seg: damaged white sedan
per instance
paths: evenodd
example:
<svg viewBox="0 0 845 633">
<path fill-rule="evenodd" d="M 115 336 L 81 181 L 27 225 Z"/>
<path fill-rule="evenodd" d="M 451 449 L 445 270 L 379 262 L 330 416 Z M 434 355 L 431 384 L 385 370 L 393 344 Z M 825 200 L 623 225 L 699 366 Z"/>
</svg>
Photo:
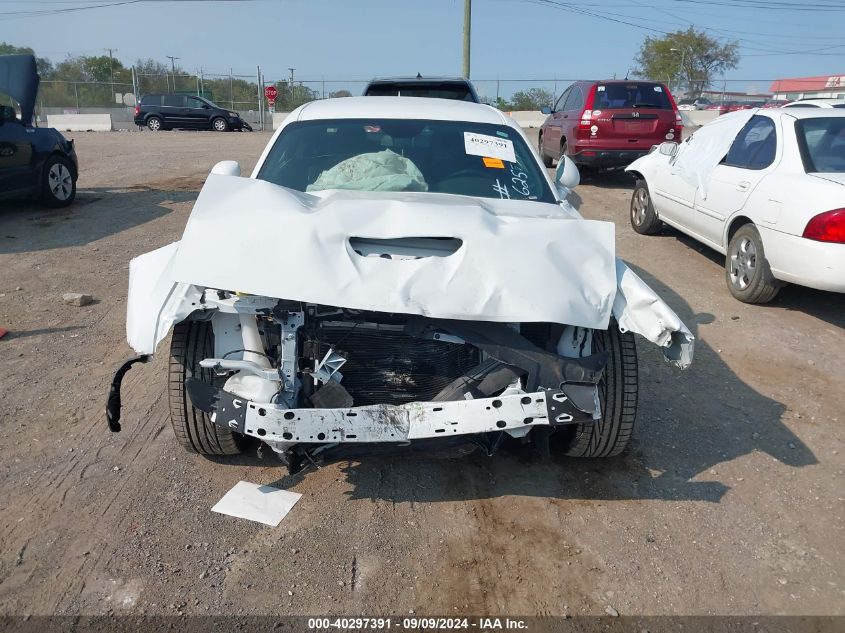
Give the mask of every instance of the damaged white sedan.
<svg viewBox="0 0 845 633">
<path fill-rule="evenodd" d="M 551 432 L 568 455 L 613 456 L 624 450 L 634 427 L 638 394 L 636 333 L 662 347 L 666 357 L 683 369 L 692 361 L 693 337 L 678 316 L 614 254 L 614 224 L 583 219 L 564 199 L 579 178 L 573 163 L 563 160 L 553 183 L 516 122 L 490 106 L 434 99 L 371 97 L 319 101 L 300 107 L 289 116 L 268 145 L 249 179 L 229 160 L 216 165 L 202 189 L 180 241 L 131 260 L 127 322 L 128 343 L 141 355 L 125 363 L 115 375 L 106 412 L 111 429 L 120 431 L 120 381 L 133 362 L 146 361 L 172 328 L 168 393 L 175 437 L 190 451 L 217 455 L 238 453 L 252 437 L 274 449 L 291 467 L 331 446 L 347 443 L 403 443 L 432 438 L 473 443 L 492 453 L 505 435 L 530 439 L 547 448 Z"/>
</svg>

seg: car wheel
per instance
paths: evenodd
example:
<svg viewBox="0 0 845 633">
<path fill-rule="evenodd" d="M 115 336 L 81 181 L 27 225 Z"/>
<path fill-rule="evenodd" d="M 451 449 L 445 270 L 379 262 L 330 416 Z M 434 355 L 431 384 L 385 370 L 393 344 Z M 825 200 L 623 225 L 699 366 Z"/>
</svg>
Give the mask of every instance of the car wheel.
<svg viewBox="0 0 845 633">
<path fill-rule="evenodd" d="M 618 455 L 624 451 L 632 435 L 636 417 L 638 398 L 638 362 L 636 344 L 633 334 L 621 332 L 612 318 L 608 330 L 593 330 L 593 353 L 607 351 L 609 355 L 608 362 L 599 385 L 599 397 L 601 405 L 601 418 L 589 424 L 580 424 L 569 427 L 558 427 L 551 439 L 556 447 L 563 441 L 565 455 L 579 457 L 609 457 Z"/>
<path fill-rule="evenodd" d="M 635 186 L 630 205 L 630 223 L 635 232 L 645 235 L 651 235 L 656 233 L 661 229 L 662 223 L 655 211 L 653 205 L 647 185 L 644 180 L 637 180 Z"/>
<path fill-rule="evenodd" d="M 162 122 L 160 118 L 154 116 L 147 119 L 146 125 L 150 131 L 158 131 L 162 129 Z"/>
<path fill-rule="evenodd" d="M 76 197 L 76 179 L 73 166 L 69 160 L 63 156 L 53 155 L 45 163 L 42 173 L 41 200 L 50 207 L 64 207 L 70 205 Z"/>
<path fill-rule="evenodd" d="M 218 117 L 212 120 L 212 129 L 219 132 L 224 132 L 228 130 L 229 126 L 225 119 Z"/>
<path fill-rule="evenodd" d="M 171 423 L 177 440 L 188 451 L 204 455 L 232 455 L 241 453 L 248 441 L 245 437 L 216 425 L 207 413 L 193 407 L 186 390 L 185 380 L 190 377 L 200 378 L 211 383 L 215 380 L 213 370 L 203 368 L 198 364 L 202 359 L 213 356 L 214 344 L 214 337 L 211 323 L 207 321 L 189 321 L 177 324 L 174 328 L 170 348 L 168 393 Z"/>
<path fill-rule="evenodd" d="M 553 158 L 548 156 L 543 147 L 543 138 L 541 133 L 538 138 L 538 152 L 540 156 L 545 167 L 550 168 L 553 166 Z"/>
<path fill-rule="evenodd" d="M 726 260 L 726 281 L 731 294 L 737 299 L 745 303 L 762 304 L 771 301 L 778 293 L 782 285 L 772 274 L 766 258 L 761 237 L 754 224 L 748 223 L 739 228 L 730 240 Z"/>
</svg>

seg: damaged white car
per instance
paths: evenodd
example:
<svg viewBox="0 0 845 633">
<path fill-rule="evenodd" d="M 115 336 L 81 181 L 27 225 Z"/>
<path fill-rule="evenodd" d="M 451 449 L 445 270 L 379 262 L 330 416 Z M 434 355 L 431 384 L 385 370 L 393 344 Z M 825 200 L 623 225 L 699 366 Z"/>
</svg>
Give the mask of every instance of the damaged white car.
<svg viewBox="0 0 845 633">
<path fill-rule="evenodd" d="M 662 347 L 666 357 L 683 369 L 692 361 L 693 337 L 676 314 L 615 255 L 614 224 L 583 219 L 564 199 L 579 175 L 571 161 L 561 161 L 554 184 L 516 123 L 491 106 L 434 99 L 371 97 L 317 101 L 294 110 L 271 140 L 248 179 L 231 160 L 216 164 L 198 197 L 181 240 L 131 260 L 127 322 L 128 343 L 141 355 L 125 363 L 115 375 L 106 412 L 111 429 L 120 430 L 120 382 L 132 363 L 147 360 L 172 328 L 168 393 L 175 437 L 190 451 L 215 455 L 239 453 L 248 437 L 262 441 L 293 467 L 327 448 L 343 443 L 406 443 L 430 438 L 474 443 L 492 453 L 506 434 L 547 447 L 552 431 L 568 455 L 613 456 L 624 450 L 634 427 L 638 394 L 636 333 Z"/>
</svg>

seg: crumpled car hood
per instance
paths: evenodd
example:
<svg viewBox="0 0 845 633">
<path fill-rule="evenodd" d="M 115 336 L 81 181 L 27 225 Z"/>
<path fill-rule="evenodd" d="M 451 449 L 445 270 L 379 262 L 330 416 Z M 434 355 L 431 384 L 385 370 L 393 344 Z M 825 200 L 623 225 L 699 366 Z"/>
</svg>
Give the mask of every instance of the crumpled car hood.
<svg viewBox="0 0 845 633">
<path fill-rule="evenodd" d="M 563 322 L 590 328 L 607 328 L 616 287 L 613 224 L 566 217 L 557 205 L 489 200 L 444 194 L 331 191 L 322 196 L 302 193 L 259 180 L 211 174 L 199 196 L 184 233 L 174 263 L 175 281 L 246 293 L 356 309 L 415 314 L 431 317 L 505 322 L 538 321 Z M 463 243 L 452 255 L 401 259 L 362 256 L 353 248 L 349 238 L 384 240 L 403 238 L 455 238 Z M 547 217 L 527 216 L 528 210 L 546 211 Z M 512 208 L 515 215 L 504 215 Z"/>
<path fill-rule="evenodd" d="M 683 368 L 692 361 L 693 337 L 674 312 L 614 254 L 614 224 L 587 220 L 569 207 L 528 201 L 503 201 L 433 193 L 388 193 L 329 191 L 316 194 L 301 193 L 259 180 L 210 174 L 189 219 L 182 240 L 131 260 L 126 337 L 137 352 L 150 355 L 172 326 L 200 308 L 203 287 L 347 308 L 419 315 L 434 318 L 500 322 L 552 322 L 605 330 L 613 314 L 623 330 L 637 333 L 662 346 L 667 358 Z M 404 238 L 448 238 L 438 242 L 460 246 L 451 251 L 400 259 L 366 256 L 352 247 L 357 241 L 395 241 Z"/>
</svg>

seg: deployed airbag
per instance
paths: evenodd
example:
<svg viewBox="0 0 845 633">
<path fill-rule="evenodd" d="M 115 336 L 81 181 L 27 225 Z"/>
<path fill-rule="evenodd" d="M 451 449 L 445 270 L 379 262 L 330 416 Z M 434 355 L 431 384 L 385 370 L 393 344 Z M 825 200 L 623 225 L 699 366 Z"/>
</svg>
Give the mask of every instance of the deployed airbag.
<svg viewBox="0 0 845 633">
<path fill-rule="evenodd" d="M 386 148 L 384 151 L 357 155 L 342 161 L 333 167 L 321 173 L 315 182 L 305 187 L 308 192 L 332 189 L 348 189 L 366 191 L 413 191 L 422 192 L 427 191 L 428 187 L 421 172 L 412 161 Z"/>
</svg>

